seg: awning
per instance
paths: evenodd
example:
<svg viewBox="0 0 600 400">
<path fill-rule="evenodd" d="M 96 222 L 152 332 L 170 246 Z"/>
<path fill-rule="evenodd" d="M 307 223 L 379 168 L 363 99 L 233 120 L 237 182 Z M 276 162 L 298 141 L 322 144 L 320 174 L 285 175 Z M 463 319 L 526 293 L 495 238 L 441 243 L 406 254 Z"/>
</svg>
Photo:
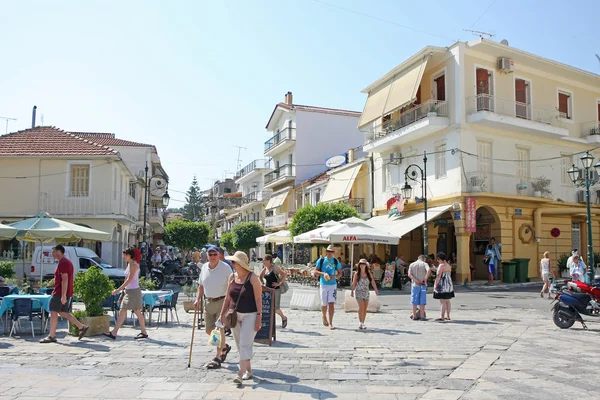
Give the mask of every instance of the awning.
<svg viewBox="0 0 600 400">
<path fill-rule="evenodd" d="M 328 182 L 322 198 L 319 200 L 322 202 L 331 202 L 337 200 L 348 198 L 355 180 L 363 164 L 361 163 L 354 166 L 347 168 L 340 172 L 332 174 Z"/>
<path fill-rule="evenodd" d="M 369 93 L 368 98 L 360 118 L 358 126 L 361 128 L 386 114 L 395 110 L 414 100 L 416 96 L 424 72 L 426 68 L 429 56 L 426 56 L 423 60 L 414 64 L 389 80 L 385 84 L 375 91 Z"/>
<path fill-rule="evenodd" d="M 385 215 L 374 217 L 366 221 L 370 225 L 380 230 L 388 232 L 401 237 L 424 224 L 424 210 L 408 213 L 401 216 L 391 218 Z M 445 205 L 427 209 L 428 221 L 432 221 L 453 206 L 450 205 Z"/>
<path fill-rule="evenodd" d="M 280 207 L 285 201 L 289 192 L 289 190 L 285 191 L 271 196 L 271 197 L 265 208 L 267 210 L 274 209 Z"/>
</svg>

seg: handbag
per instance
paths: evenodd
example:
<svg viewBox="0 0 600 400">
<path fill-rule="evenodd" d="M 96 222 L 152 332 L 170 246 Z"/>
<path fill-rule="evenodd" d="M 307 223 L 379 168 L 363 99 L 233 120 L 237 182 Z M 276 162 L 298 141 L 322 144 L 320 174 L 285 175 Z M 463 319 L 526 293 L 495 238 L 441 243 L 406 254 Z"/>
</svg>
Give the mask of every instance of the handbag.
<svg viewBox="0 0 600 400">
<path fill-rule="evenodd" d="M 284 294 L 289 290 L 289 286 L 286 280 L 279 286 L 280 290 L 280 294 Z"/>
<path fill-rule="evenodd" d="M 250 278 L 252 273 L 249 273 L 247 278 L 243 285 L 241 290 L 237 301 L 234 308 L 229 308 L 226 312 L 224 319 L 224 324 L 227 329 L 234 329 L 237 324 L 237 308 L 243 292 L 245 288 L 245 285 Z M 232 282 L 236 279 L 233 278 Z"/>
</svg>

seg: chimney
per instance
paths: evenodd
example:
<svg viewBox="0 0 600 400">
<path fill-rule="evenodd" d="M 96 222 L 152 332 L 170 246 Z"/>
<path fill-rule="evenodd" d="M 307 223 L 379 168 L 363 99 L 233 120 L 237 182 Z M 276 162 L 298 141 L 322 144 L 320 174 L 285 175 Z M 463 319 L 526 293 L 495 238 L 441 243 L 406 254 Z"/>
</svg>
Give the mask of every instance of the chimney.
<svg viewBox="0 0 600 400">
<path fill-rule="evenodd" d="M 35 105 L 33 106 L 32 117 L 32 128 L 35 128 L 36 122 L 36 114 L 37 106 Z"/>
<path fill-rule="evenodd" d="M 292 105 L 293 103 L 293 97 L 292 92 L 290 92 L 288 91 L 285 96 L 285 103 L 289 105 Z"/>
<path fill-rule="evenodd" d="M 350 149 L 349 149 L 347 153 L 347 162 L 350 163 L 354 161 L 355 157 L 355 152 L 354 148 Z"/>
</svg>

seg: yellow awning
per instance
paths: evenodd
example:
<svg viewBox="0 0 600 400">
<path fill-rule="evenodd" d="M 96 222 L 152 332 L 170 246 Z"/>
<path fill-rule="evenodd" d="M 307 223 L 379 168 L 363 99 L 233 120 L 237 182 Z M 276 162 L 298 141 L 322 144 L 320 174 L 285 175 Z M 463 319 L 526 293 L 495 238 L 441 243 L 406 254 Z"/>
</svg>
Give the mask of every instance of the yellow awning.
<svg viewBox="0 0 600 400">
<path fill-rule="evenodd" d="M 332 174 L 328 182 L 322 198 L 319 200 L 322 202 L 330 202 L 343 199 L 348 198 L 355 180 L 363 164 L 361 163 L 337 173 Z"/>
<path fill-rule="evenodd" d="M 272 195 L 267 204 L 265 208 L 267 210 L 274 209 L 280 207 L 285 201 L 289 192 L 289 190 L 276 194 Z"/>
<path fill-rule="evenodd" d="M 421 61 L 414 64 L 389 80 L 377 90 L 370 92 L 359 121 L 359 129 L 379 118 L 415 100 L 420 83 L 424 72 L 426 68 L 429 55 Z"/>
</svg>

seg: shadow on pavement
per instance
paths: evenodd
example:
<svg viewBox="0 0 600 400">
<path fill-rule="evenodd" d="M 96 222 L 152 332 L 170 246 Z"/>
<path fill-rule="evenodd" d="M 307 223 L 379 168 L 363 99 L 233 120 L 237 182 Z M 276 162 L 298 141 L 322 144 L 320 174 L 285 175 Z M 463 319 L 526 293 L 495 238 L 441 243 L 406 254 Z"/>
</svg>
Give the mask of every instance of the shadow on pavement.
<svg viewBox="0 0 600 400">
<path fill-rule="evenodd" d="M 273 341 L 273 342 L 271 347 L 278 348 L 308 348 L 308 346 L 301 345 L 293 343 L 285 342 L 284 342 L 277 340 L 278 341 Z"/>
<path fill-rule="evenodd" d="M 56 344 L 67 347 L 71 347 L 84 348 L 100 352 L 108 352 L 111 350 L 110 347 L 94 342 L 84 341 L 80 341 L 67 343 L 63 343 L 59 341 Z"/>
<path fill-rule="evenodd" d="M 418 335 L 423 334 L 419 332 L 409 331 L 400 330 L 386 329 L 368 329 L 363 331 L 365 333 L 381 333 L 387 335 L 407 334 L 414 335 Z"/>
<path fill-rule="evenodd" d="M 322 334 L 318 332 L 304 331 L 298 331 L 288 328 L 287 327 L 285 332 L 287 332 L 297 334 L 312 336 L 323 336 Z"/>
<path fill-rule="evenodd" d="M 336 398 L 339 397 L 329 391 L 299 384 L 300 380 L 298 377 L 277 372 L 258 369 L 254 369 L 254 381 L 248 381 L 244 386 L 255 388 L 260 388 L 263 390 L 270 390 L 274 392 L 283 392 L 281 385 L 284 384 L 291 384 L 292 393 L 302 394 L 305 398 L 309 394 L 313 399 L 332 398 Z M 228 369 L 236 373 L 237 373 L 237 365 L 233 366 L 229 366 Z M 274 380 L 275 382 L 269 381 Z"/>
<path fill-rule="evenodd" d="M 490 325 L 499 324 L 498 322 L 486 321 L 463 320 L 452 320 L 450 321 L 445 321 L 442 323 L 447 324 L 453 324 L 472 325 Z"/>
<path fill-rule="evenodd" d="M 5 342 L 0 342 L 0 349 L 6 349 L 12 347 L 13 347 L 13 345 L 9 343 Z"/>
</svg>

